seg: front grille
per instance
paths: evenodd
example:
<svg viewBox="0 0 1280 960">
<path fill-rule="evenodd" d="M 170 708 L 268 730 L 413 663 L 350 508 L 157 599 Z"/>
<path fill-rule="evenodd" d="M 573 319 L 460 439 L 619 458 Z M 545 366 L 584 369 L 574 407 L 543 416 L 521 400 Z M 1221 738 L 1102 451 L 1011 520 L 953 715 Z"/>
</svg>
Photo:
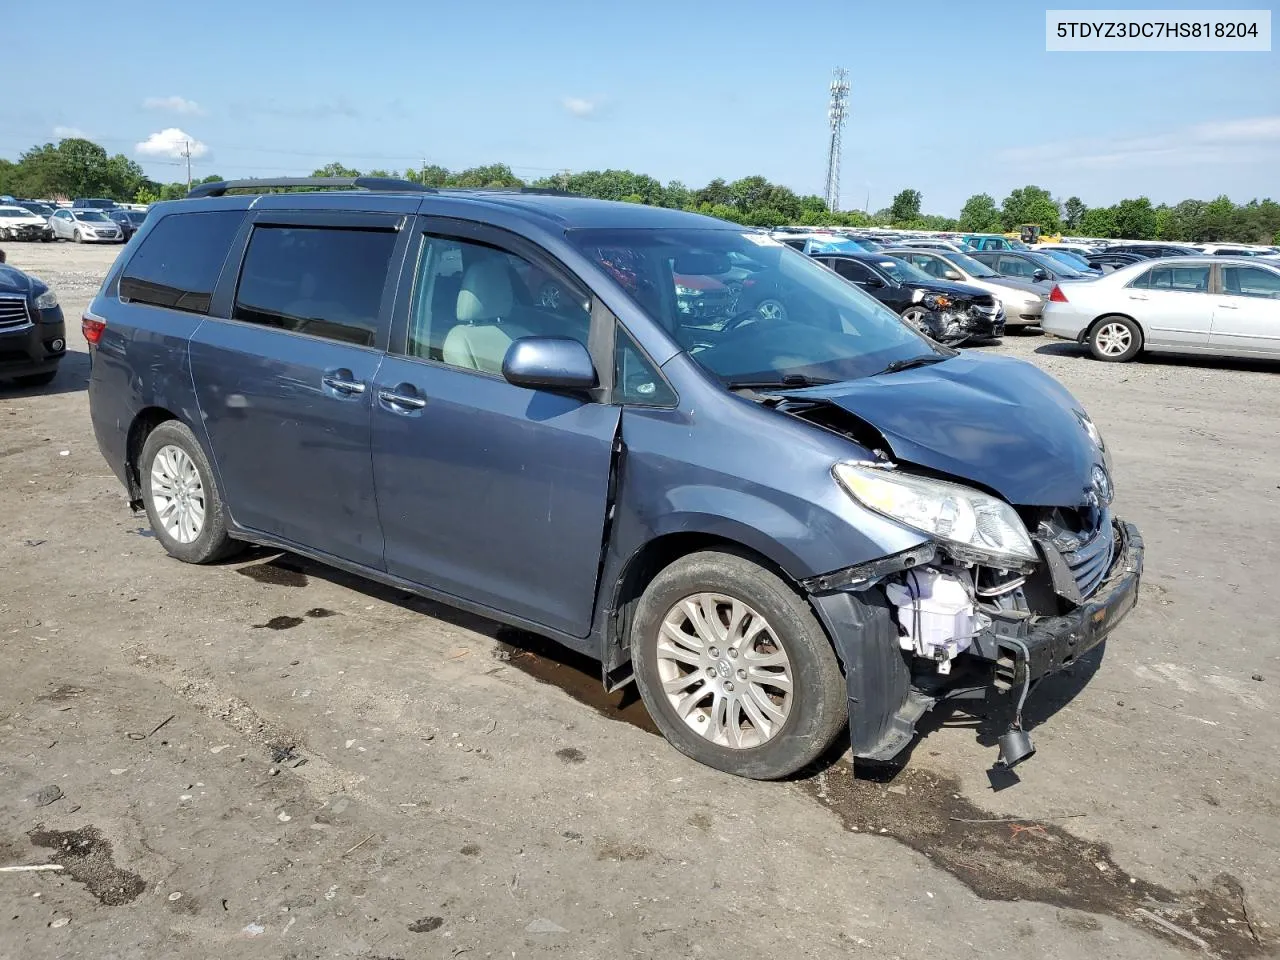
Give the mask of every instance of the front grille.
<svg viewBox="0 0 1280 960">
<path fill-rule="evenodd" d="M 1115 556 L 1115 534 L 1109 511 L 1101 508 L 1088 507 L 1077 510 L 1057 510 L 1040 524 L 1038 532 L 1043 547 L 1057 551 L 1065 564 L 1081 597 L 1086 599 L 1094 593 L 1105 578 Z"/>
<path fill-rule="evenodd" d="M 0 330 L 10 330 L 28 326 L 31 322 L 26 297 L 0 296 Z"/>
<path fill-rule="evenodd" d="M 1087 598 L 1093 594 L 1105 577 L 1114 556 L 1115 540 L 1113 528 L 1109 520 L 1091 539 L 1073 551 L 1063 553 L 1063 557 L 1072 573 L 1082 597 Z"/>
</svg>

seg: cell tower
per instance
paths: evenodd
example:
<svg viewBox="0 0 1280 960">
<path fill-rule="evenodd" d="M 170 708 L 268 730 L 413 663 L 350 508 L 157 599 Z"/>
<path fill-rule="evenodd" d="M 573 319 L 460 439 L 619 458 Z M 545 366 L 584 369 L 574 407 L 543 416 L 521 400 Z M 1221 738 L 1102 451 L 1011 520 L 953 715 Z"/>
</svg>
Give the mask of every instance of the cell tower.
<svg viewBox="0 0 1280 960">
<path fill-rule="evenodd" d="M 840 187 L 841 145 L 842 130 L 846 121 L 849 89 L 848 72 L 843 68 L 836 68 L 833 73 L 833 77 L 830 87 L 829 121 L 830 133 L 825 194 L 825 198 L 828 209 L 834 213 L 839 208 Z"/>
</svg>

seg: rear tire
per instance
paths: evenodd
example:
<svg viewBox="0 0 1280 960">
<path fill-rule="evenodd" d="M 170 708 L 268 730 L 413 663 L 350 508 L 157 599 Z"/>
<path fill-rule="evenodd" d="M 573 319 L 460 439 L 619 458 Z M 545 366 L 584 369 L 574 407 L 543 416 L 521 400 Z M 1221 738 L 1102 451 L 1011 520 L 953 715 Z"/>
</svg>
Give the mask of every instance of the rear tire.
<svg viewBox="0 0 1280 960">
<path fill-rule="evenodd" d="M 806 601 L 778 576 L 741 554 L 708 550 L 685 556 L 658 573 L 638 602 L 631 632 L 631 649 L 636 683 L 650 715 L 669 742 L 690 758 L 730 774 L 760 780 L 780 779 L 801 770 L 827 750 L 848 724 L 846 686 L 833 648 Z"/>
<path fill-rule="evenodd" d="M 1143 349 L 1144 337 L 1141 329 L 1135 321 L 1127 317 L 1114 315 L 1104 317 L 1098 320 L 1091 329 L 1087 338 L 1087 344 L 1092 354 L 1096 359 L 1106 362 L 1125 362 L 1134 359 Z"/>
<path fill-rule="evenodd" d="M 211 467 L 192 431 L 180 421 L 170 420 L 155 426 L 144 443 L 138 466 L 142 495 L 151 528 L 169 555 L 188 563 L 203 564 L 216 562 L 235 553 L 242 546 L 228 536 L 224 507 Z"/>
</svg>

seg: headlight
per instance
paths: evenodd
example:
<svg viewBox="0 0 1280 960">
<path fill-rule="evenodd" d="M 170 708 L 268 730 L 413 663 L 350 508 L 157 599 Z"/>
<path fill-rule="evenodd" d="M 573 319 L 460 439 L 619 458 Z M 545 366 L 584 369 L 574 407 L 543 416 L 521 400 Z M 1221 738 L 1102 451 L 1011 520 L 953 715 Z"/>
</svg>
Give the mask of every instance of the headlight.
<svg viewBox="0 0 1280 960">
<path fill-rule="evenodd" d="M 41 310 L 57 308 L 58 304 L 58 300 L 55 293 L 52 289 L 48 289 L 36 298 L 35 304 L 36 308 Z"/>
<path fill-rule="evenodd" d="M 683 286 L 677 284 L 675 287 L 676 296 L 689 297 L 697 296 L 702 292 L 696 289 Z"/>
<path fill-rule="evenodd" d="M 834 477 L 856 500 L 873 510 L 946 543 L 962 548 L 984 563 L 1018 565 L 1038 558 L 1024 524 L 1009 504 L 976 490 L 956 484 L 899 473 L 893 470 L 857 463 L 839 463 L 833 469 Z"/>
</svg>

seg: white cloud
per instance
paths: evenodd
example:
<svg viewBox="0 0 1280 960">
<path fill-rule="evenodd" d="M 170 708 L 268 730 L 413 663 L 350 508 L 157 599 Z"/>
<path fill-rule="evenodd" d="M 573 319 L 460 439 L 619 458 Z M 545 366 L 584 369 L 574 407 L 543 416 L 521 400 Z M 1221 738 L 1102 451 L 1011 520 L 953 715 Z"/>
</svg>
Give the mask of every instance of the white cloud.
<svg viewBox="0 0 1280 960">
<path fill-rule="evenodd" d="M 1134 166 L 1157 167 L 1183 167 L 1196 165 L 1257 162 L 1280 153 L 1280 116 L 1264 116 L 1198 124 L 1161 133 L 1137 136 L 1077 139 L 1003 150 L 997 158 L 1002 162 L 1020 166 L 1110 168 Z"/>
<path fill-rule="evenodd" d="M 595 114 L 600 104 L 598 100 L 575 97 L 567 97 L 562 100 L 562 107 L 572 115 L 579 118 L 589 118 Z"/>
<path fill-rule="evenodd" d="M 147 109 L 166 111 L 182 114 L 201 115 L 204 111 L 197 102 L 175 95 L 164 97 L 147 97 L 142 104 Z"/>
<path fill-rule="evenodd" d="M 139 155 L 158 158 L 184 158 L 189 150 L 191 158 L 198 158 L 208 153 L 208 146 L 175 126 L 152 134 L 146 140 L 136 144 L 135 150 Z"/>
<path fill-rule="evenodd" d="M 59 139 L 72 138 L 87 138 L 89 135 L 79 128 L 71 126 L 56 125 L 53 129 L 53 135 Z"/>
</svg>

